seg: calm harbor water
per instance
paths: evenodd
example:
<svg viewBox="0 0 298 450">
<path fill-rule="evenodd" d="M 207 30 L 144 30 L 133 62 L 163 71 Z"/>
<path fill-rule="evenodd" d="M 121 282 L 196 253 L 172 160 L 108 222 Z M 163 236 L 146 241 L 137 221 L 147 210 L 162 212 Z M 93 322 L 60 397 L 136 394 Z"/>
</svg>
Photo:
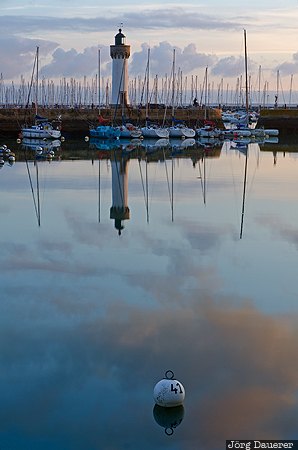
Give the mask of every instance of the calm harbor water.
<svg viewBox="0 0 298 450">
<path fill-rule="evenodd" d="M 228 143 L 208 148 L 146 148 L 113 151 L 94 142 L 66 141 L 53 159 L 35 161 L 13 142 L 9 143 L 18 160 L 12 165 L 5 163 L 0 171 L 1 263 L 0 344 L 1 348 L 0 373 L 1 379 L 0 450 L 102 450 L 119 449 L 166 450 L 223 449 L 226 439 L 298 439 L 298 283 L 297 270 L 298 248 L 298 148 L 294 138 L 291 143 L 241 146 Z M 162 410 L 154 408 L 153 387 L 170 369 L 186 388 L 184 407 Z"/>
</svg>

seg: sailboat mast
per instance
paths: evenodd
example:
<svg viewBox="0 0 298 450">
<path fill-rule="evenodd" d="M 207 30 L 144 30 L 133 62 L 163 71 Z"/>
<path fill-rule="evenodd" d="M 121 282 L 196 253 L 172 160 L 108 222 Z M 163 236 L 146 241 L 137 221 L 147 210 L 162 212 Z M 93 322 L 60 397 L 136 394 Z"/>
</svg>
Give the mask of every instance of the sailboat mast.
<svg viewBox="0 0 298 450">
<path fill-rule="evenodd" d="M 101 112 L 100 107 L 101 89 L 100 79 L 101 77 L 101 64 L 100 53 L 100 49 L 98 49 L 98 108 L 99 116 Z"/>
<path fill-rule="evenodd" d="M 146 71 L 146 77 L 147 75 L 146 84 L 146 127 L 148 123 L 149 107 L 149 70 L 150 52 L 150 48 L 148 48 L 147 66 Z"/>
<path fill-rule="evenodd" d="M 248 89 L 248 70 L 247 51 L 247 45 L 246 34 L 246 30 L 244 30 L 244 43 L 245 61 L 245 99 L 247 118 L 247 125 L 248 123 L 248 113 L 249 108 Z"/>
<path fill-rule="evenodd" d="M 36 90 L 35 107 L 35 113 L 37 116 L 38 108 L 38 88 L 39 78 L 38 80 L 39 72 L 39 46 L 37 46 L 36 53 Z"/>
<path fill-rule="evenodd" d="M 175 90 L 175 49 L 173 49 L 173 55 L 172 72 L 172 126 L 174 126 L 174 110 Z"/>
<path fill-rule="evenodd" d="M 261 102 L 261 64 L 259 67 L 258 83 L 258 105 L 260 108 Z"/>
<path fill-rule="evenodd" d="M 289 101 L 289 105 L 291 108 L 292 95 L 293 79 L 293 73 L 291 76 L 290 82 L 290 86 Z"/>
<path fill-rule="evenodd" d="M 204 85 L 205 83 L 204 89 L 205 87 L 205 97 L 204 104 L 205 102 L 204 114 L 204 118 L 206 121 L 207 117 L 207 107 L 208 91 L 208 86 L 207 82 L 208 72 L 208 67 L 206 67 L 205 72 Z"/>
</svg>

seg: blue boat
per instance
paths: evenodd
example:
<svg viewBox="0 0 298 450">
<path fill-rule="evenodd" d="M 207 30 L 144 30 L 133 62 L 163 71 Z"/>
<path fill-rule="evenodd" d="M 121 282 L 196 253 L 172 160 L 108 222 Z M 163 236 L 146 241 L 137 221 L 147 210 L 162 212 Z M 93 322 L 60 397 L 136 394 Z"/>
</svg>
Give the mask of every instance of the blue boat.
<svg viewBox="0 0 298 450">
<path fill-rule="evenodd" d="M 91 137 L 95 137 L 103 139 L 118 139 L 120 136 L 121 130 L 116 127 L 115 127 L 108 125 L 100 125 L 98 126 L 90 129 L 90 135 Z"/>
</svg>

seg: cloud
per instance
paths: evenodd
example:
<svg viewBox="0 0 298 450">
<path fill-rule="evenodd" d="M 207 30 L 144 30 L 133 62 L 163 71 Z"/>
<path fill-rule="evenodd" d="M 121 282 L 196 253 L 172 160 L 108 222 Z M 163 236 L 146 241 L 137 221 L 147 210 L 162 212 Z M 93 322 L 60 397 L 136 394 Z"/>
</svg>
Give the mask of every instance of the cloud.
<svg viewBox="0 0 298 450">
<path fill-rule="evenodd" d="M 233 56 L 229 56 L 219 60 L 211 69 L 211 73 L 216 76 L 231 77 L 236 77 L 244 73 L 245 69 L 244 57 L 240 56 L 237 57 Z M 253 71 L 256 67 L 256 64 L 249 58 L 248 63 L 249 71 Z"/>
<path fill-rule="evenodd" d="M 292 61 L 284 62 L 275 67 L 272 71 L 272 73 L 276 74 L 277 70 L 279 70 L 281 74 L 286 75 L 290 75 L 298 72 L 298 52 L 297 52 L 292 55 Z"/>
<path fill-rule="evenodd" d="M 125 13 L 119 14 L 96 17 L 62 17 L 18 15 L 19 16 L 8 15 L 0 17 L 0 23 L 2 31 L 11 33 L 12 29 L 18 30 L 18 33 L 24 33 L 35 32 L 40 30 L 61 31 L 66 31 L 89 32 L 108 31 L 115 29 L 115 23 L 124 22 L 126 28 L 148 30 L 163 28 L 166 29 L 191 29 L 202 30 L 239 29 L 240 25 L 235 21 L 218 19 L 206 14 L 202 14 L 201 9 L 193 8 L 187 11 L 183 8 L 179 8 L 176 4 L 174 8 L 142 9 L 135 12 L 131 11 Z M 180 20 L 183 15 L 183 21 Z"/>
<path fill-rule="evenodd" d="M 51 41 L 36 39 L 30 39 L 1 34 L 0 39 L 0 58 L 2 62 L 1 67 L 1 71 L 5 79 L 8 79 L 27 74 L 32 72 L 34 58 L 36 51 L 36 46 L 40 46 L 40 53 L 41 57 L 46 57 L 59 45 L 56 43 Z"/>
<path fill-rule="evenodd" d="M 73 48 L 65 50 L 56 43 L 51 41 L 44 41 L 32 39 L 24 39 L 11 36 L 7 37 L 0 37 L 0 56 L 2 60 L 7 62 L 3 65 L 2 72 L 5 79 L 15 78 L 23 74 L 29 76 L 32 70 L 36 46 L 39 45 L 41 58 L 45 59 L 49 62 L 44 65 L 40 65 L 40 75 L 47 78 L 95 76 L 98 71 L 98 51 L 100 47 L 100 68 L 101 76 L 106 77 L 111 76 L 111 66 L 110 49 L 107 45 L 86 47 L 81 52 Z M 214 55 L 210 55 L 197 52 L 196 45 L 192 43 L 183 48 L 178 47 L 164 41 L 154 46 L 150 50 L 150 73 L 153 78 L 157 74 L 161 75 L 170 74 L 172 69 L 173 53 L 174 48 L 176 52 L 176 74 L 179 69 L 185 74 L 200 68 L 212 65 L 218 58 Z M 145 71 L 147 63 L 149 46 L 146 42 L 141 45 L 141 51 L 132 53 L 131 59 L 129 61 L 129 70 L 130 76 L 145 75 Z M 12 53 L 15 57 L 11 58 Z"/>
<path fill-rule="evenodd" d="M 73 48 L 66 51 L 61 48 L 56 49 L 52 56 L 52 61 L 43 67 L 42 68 L 40 73 L 46 77 L 55 77 L 59 76 L 68 77 L 80 77 L 94 75 L 98 72 L 98 46 L 86 47 L 82 52 L 79 52 Z M 105 76 L 110 74 L 110 64 L 109 47 L 103 46 L 100 53 L 101 71 L 101 75 Z"/>
<path fill-rule="evenodd" d="M 146 9 L 141 11 L 140 13 L 129 13 L 127 16 L 123 15 L 122 21 L 129 27 L 140 27 L 144 29 L 168 28 L 169 29 L 182 29 L 211 30 L 238 28 L 239 25 L 231 20 L 221 20 L 206 14 L 202 14 L 201 9 L 195 9 L 191 8 L 186 11 L 185 8 L 179 8 L 176 4 L 174 8 L 160 8 L 153 10 Z M 140 22 L 140 14 L 143 16 Z M 180 20 L 182 16 L 184 20 Z"/>
<path fill-rule="evenodd" d="M 217 58 L 213 55 L 198 53 L 196 49 L 196 45 L 192 43 L 183 48 L 176 47 L 166 41 L 163 41 L 158 44 L 153 46 L 150 50 L 149 67 L 151 76 L 158 74 L 162 75 L 167 74 L 169 77 L 172 71 L 173 53 L 175 48 L 175 71 L 177 74 L 178 68 L 184 73 L 186 74 L 196 69 L 212 65 Z M 147 66 L 149 44 L 143 42 L 141 51 L 133 53 L 130 65 L 130 73 L 133 75 L 137 75 L 145 72 L 146 64 Z"/>
</svg>

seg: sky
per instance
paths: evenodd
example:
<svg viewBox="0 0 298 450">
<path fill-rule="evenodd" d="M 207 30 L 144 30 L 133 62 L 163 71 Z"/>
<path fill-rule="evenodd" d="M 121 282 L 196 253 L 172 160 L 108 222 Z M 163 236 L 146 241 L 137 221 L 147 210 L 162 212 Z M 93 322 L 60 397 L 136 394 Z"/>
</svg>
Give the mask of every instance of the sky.
<svg viewBox="0 0 298 450">
<path fill-rule="evenodd" d="M 210 79 L 217 83 L 223 81 L 232 85 L 244 71 L 244 48 L 243 29 L 247 32 L 248 69 L 252 82 L 262 87 L 267 82 L 274 91 L 278 79 L 282 89 L 287 89 L 291 82 L 295 89 L 295 75 L 298 79 L 298 45 L 297 40 L 298 0 L 252 0 L 248 2 L 213 0 L 190 0 L 182 4 L 180 0 L 142 2 L 135 0 L 104 2 L 100 0 L 34 0 L 0 0 L 0 22 L 1 26 L 0 45 L 0 71 L 5 81 L 19 80 L 21 75 L 30 80 L 36 46 L 40 47 L 40 71 L 44 77 L 50 79 L 94 77 L 98 70 L 98 49 L 101 49 L 101 75 L 107 77 L 111 75 L 111 59 L 109 55 L 109 46 L 114 43 L 114 37 L 121 26 L 126 37 L 126 42 L 132 47 L 129 62 L 129 77 L 144 77 L 148 51 L 150 47 L 150 72 L 152 76 L 170 74 L 174 48 L 176 57 L 176 66 L 186 76 L 196 75 L 201 78 L 207 66 Z"/>
</svg>

